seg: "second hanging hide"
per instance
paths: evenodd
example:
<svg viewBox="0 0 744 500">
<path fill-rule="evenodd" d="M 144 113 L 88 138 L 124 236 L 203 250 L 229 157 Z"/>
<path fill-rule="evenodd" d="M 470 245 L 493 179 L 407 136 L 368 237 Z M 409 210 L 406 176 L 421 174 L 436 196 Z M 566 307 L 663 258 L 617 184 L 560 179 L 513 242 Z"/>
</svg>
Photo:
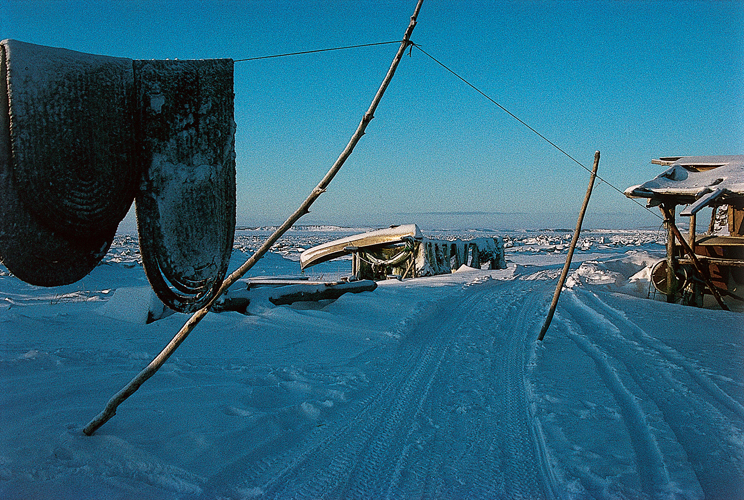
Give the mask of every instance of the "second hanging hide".
<svg viewBox="0 0 744 500">
<path fill-rule="evenodd" d="M 136 199 L 137 224 L 144 268 L 153 290 L 168 307 L 181 312 L 192 312 L 206 305 L 216 293 L 227 271 L 234 237 L 236 196 L 234 139 L 235 127 L 233 112 L 233 61 L 229 59 L 179 61 L 134 61 L 135 86 L 140 108 L 138 140 L 142 147 L 143 181 Z"/>
</svg>

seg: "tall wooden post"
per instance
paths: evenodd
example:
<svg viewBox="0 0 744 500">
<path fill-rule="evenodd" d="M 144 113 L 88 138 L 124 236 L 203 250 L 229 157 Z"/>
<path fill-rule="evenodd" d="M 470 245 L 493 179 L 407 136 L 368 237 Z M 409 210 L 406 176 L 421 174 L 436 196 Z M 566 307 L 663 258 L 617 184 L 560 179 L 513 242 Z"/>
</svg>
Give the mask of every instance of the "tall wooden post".
<svg viewBox="0 0 744 500">
<path fill-rule="evenodd" d="M 584 217 L 592 191 L 596 177 L 600 155 L 599 151 L 595 152 L 593 169 L 591 173 L 590 181 L 585 196 L 572 239 L 562 273 L 557 284 L 548 314 L 539 334 L 538 340 L 542 341 L 551 322 L 558 302 L 561 290 L 565 282 L 570 266 L 572 258 L 579 236 Z"/>
<path fill-rule="evenodd" d="M 712 236 L 715 232 L 715 225 L 716 215 L 718 208 L 715 204 L 712 208 L 711 218 L 709 223 L 708 234 Z"/>
<path fill-rule="evenodd" d="M 689 226 L 689 237 L 688 242 L 690 246 L 694 250 L 696 242 L 696 214 L 692 214 L 690 217 Z"/>
<path fill-rule="evenodd" d="M 695 251 L 696 241 L 696 214 L 691 214 L 689 222 L 689 231 L 688 242 L 690 247 Z M 696 282 L 692 282 L 692 297 L 690 300 L 691 305 L 702 306 L 703 302 L 701 286 Z"/>
</svg>

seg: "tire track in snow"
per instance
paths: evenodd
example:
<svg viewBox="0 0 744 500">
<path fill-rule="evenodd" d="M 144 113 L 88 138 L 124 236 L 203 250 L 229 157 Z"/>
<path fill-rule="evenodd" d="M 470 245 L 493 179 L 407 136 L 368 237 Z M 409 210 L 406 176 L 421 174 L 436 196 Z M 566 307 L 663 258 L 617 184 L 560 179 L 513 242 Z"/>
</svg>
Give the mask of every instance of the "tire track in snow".
<svg viewBox="0 0 744 500">
<path fill-rule="evenodd" d="M 537 333 L 536 324 L 541 318 L 549 291 L 541 282 L 509 281 L 478 287 L 477 300 L 468 305 L 468 317 L 459 325 L 440 377 L 439 389 L 428 402 L 432 418 L 443 422 L 431 440 L 437 442 L 420 457 L 425 460 L 434 453 L 447 458 L 439 470 L 428 470 L 432 479 L 423 494 L 413 490 L 399 490 L 402 498 L 430 497 L 435 498 L 553 498 L 555 489 L 555 478 L 548 464 L 547 452 L 539 425 L 531 413 L 525 371 Z"/>
<path fill-rule="evenodd" d="M 701 367 L 671 347 L 650 335 L 632 321 L 622 312 L 613 308 L 600 299 L 596 294 L 585 291 L 580 291 L 581 297 L 592 305 L 591 306 L 609 318 L 618 329 L 618 333 L 623 334 L 630 333 L 636 341 L 641 343 L 649 349 L 656 352 L 670 363 L 680 367 L 686 371 L 688 375 L 721 404 L 737 415 L 740 419 L 744 420 L 744 406 L 724 391 L 709 377 L 705 375 Z"/>
<path fill-rule="evenodd" d="M 589 339 L 579 325 L 580 317 L 569 313 L 569 318 L 573 321 L 566 321 L 565 326 L 569 338 L 594 361 L 601 378 L 614 397 L 617 402 L 625 424 L 636 456 L 637 470 L 644 492 L 652 498 L 664 498 L 671 489 L 669 477 L 663 456 L 655 437 L 650 431 L 647 416 L 635 396 L 623 382 L 617 370 L 613 367 L 608 355 L 596 344 Z M 559 320 L 563 319 L 560 314 L 556 314 Z"/>
<path fill-rule="evenodd" d="M 683 449 L 706 498 L 737 498 L 744 490 L 744 446 L 741 428 L 744 423 L 738 414 L 735 402 L 707 377 L 695 370 L 695 366 L 674 350 L 656 340 L 617 311 L 585 294 L 580 296 L 591 302 L 591 306 L 584 303 L 579 296 L 571 292 L 565 308 L 576 322 L 582 325 L 583 330 L 593 332 L 594 346 L 606 358 L 597 365 L 605 366 L 635 385 L 637 393 L 631 394 L 635 400 L 649 401 L 657 408 L 678 443 Z M 654 433 L 650 427 L 635 428 L 632 415 L 626 421 L 633 440 Z M 643 447 L 638 447 L 639 463 L 657 467 L 655 458 L 649 455 L 643 456 Z M 654 492 L 663 492 L 665 488 L 663 484 L 652 480 Z M 590 342 L 583 334 L 573 339 L 583 343 Z M 656 477 L 660 471 L 638 472 Z M 611 368 L 609 357 L 618 368 Z"/>
<path fill-rule="evenodd" d="M 501 392 L 500 404 L 505 408 L 506 448 L 507 455 L 505 492 L 508 498 L 522 498 L 526 499 L 551 498 L 555 495 L 556 484 L 548 459 L 548 454 L 538 422 L 533 416 L 529 406 L 526 373 L 526 366 L 533 350 L 549 291 L 549 287 L 542 285 L 538 284 L 524 290 L 520 304 L 514 314 L 506 314 L 505 323 L 499 325 L 498 331 L 504 333 L 506 344 L 503 363 L 498 363 L 496 380 L 503 380 L 505 390 Z"/>
<path fill-rule="evenodd" d="M 503 355 L 503 344 L 493 330 L 498 321 L 516 308 L 515 304 L 521 297 L 491 282 L 487 285 L 469 288 L 473 296 L 462 310 L 467 313 L 458 322 L 446 362 L 440 371 L 435 390 L 425 403 L 422 413 L 422 428 L 418 434 L 419 444 L 411 449 L 411 455 L 407 459 L 410 468 L 407 480 L 396 485 L 395 492 L 399 498 L 502 498 L 504 494 L 504 467 L 505 459 L 503 406 L 496 401 L 494 385 L 502 386 L 502 381 L 494 379 L 494 365 L 501 362 Z M 417 482 L 416 477 L 424 479 Z"/>
<path fill-rule="evenodd" d="M 272 438 L 245 459 L 237 460 L 230 468 L 247 467 L 245 488 L 236 495 L 270 498 L 528 498 L 532 499 L 551 498 L 554 488 L 545 449 L 529 408 L 525 376 L 526 350 L 538 332 L 535 327 L 548 294 L 547 288 L 537 301 L 532 291 L 541 281 L 489 281 L 447 296 L 411 322 L 392 360 L 386 360 L 368 395 L 351 404 L 320 429 L 304 427 L 289 435 L 275 437 L 280 453 L 271 455 Z M 298 444 L 291 448 L 281 443 L 294 439 Z"/>
<path fill-rule="evenodd" d="M 262 487 L 264 497 L 273 498 L 383 498 L 392 494 L 409 450 L 406 440 L 429 393 L 432 382 L 447 351 L 456 323 L 461 317 L 459 310 L 474 301 L 475 297 L 467 297 L 458 303 L 457 311 L 444 310 L 450 303 L 437 305 L 437 309 L 429 314 L 427 319 L 414 325 L 414 331 L 406 333 L 397 361 L 391 367 L 389 381 L 381 386 L 355 409 L 355 416 L 323 436 L 319 441 L 312 442 L 278 474 Z M 449 318 L 442 323 L 441 317 Z"/>
</svg>

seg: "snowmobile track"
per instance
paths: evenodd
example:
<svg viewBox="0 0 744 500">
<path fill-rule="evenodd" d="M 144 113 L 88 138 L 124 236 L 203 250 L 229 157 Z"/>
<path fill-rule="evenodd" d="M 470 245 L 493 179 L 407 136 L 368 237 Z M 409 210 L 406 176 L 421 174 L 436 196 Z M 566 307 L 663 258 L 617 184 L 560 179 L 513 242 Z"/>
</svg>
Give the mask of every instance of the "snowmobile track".
<svg viewBox="0 0 744 500">
<path fill-rule="evenodd" d="M 543 283 L 532 281 L 503 282 L 492 280 L 466 285 L 456 299 L 424 304 L 419 314 L 409 321 L 401 341 L 382 372 L 375 374 L 367 393 L 322 426 L 302 428 L 305 435 L 293 449 L 279 456 L 271 456 L 271 438 L 257 452 L 233 465 L 245 467 L 246 489 L 263 498 L 499 498 L 552 498 L 554 489 L 542 439 L 538 439 L 526 396 L 525 367 L 545 303 L 535 299 L 534 289 Z M 547 300 L 548 290 L 539 295 Z"/>
<path fill-rule="evenodd" d="M 593 294 L 570 292 L 564 303 L 564 312 L 569 315 L 565 322 L 571 339 L 594 360 L 610 391 L 615 395 L 635 450 L 639 476 L 649 497 L 670 495 L 675 485 L 671 476 L 684 473 L 685 468 L 692 469 L 706 498 L 734 498 L 744 490 L 744 445 L 733 439 L 731 429 L 744 426 L 740 404 L 717 385 L 691 362 L 672 348 L 655 339 L 644 330 Z M 689 464 L 671 463 L 665 459 L 661 444 L 672 441 L 684 448 Z M 649 421 L 665 422 L 664 426 L 650 426 Z M 657 363 L 653 359 L 664 359 L 664 364 Z M 698 431 L 705 428 L 710 429 L 705 434 Z M 586 332 L 592 332 L 591 339 Z M 623 362 L 632 359 L 632 363 Z"/>
</svg>

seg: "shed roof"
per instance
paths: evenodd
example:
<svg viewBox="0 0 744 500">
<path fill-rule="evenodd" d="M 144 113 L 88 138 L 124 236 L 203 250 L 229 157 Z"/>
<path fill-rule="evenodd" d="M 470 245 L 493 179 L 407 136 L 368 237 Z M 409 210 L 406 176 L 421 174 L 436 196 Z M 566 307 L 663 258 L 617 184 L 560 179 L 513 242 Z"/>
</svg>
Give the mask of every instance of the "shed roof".
<svg viewBox="0 0 744 500">
<path fill-rule="evenodd" d="M 656 177 L 642 184 L 628 187 L 623 194 L 631 198 L 648 198 L 653 205 L 663 202 L 672 202 L 676 204 L 695 204 L 696 211 L 716 200 L 744 198 L 744 155 L 731 155 L 727 156 L 706 156 L 664 157 L 651 163 L 670 166 L 667 170 Z"/>
</svg>

